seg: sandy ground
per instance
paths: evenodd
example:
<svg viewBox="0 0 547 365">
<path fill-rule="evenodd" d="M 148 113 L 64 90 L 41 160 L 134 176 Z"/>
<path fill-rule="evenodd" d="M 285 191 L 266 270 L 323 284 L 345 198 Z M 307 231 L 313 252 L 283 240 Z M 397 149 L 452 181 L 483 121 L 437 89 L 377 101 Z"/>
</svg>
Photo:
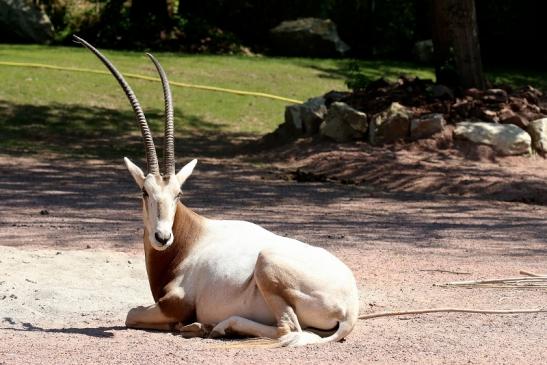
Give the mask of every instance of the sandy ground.
<svg viewBox="0 0 547 365">
<path fill-rule="evenodd" d="M 123 325 L 126 312 L 133 306 L 150 304 L 152 300 L 147 285 L 142 252 L 139 193 L 121 163 L 4 157 L 0 159 L 0 364 L 89 363 L 297 363 L 444 363 L 543 364 L 547 362 L 547 314 L 489 315 L 436 314 L 413 317 L 385 318 L 361 321 L 344 342 L 294 349 L 218 349 L 224 341 L 197 339 L 188 340 L 171 333 L 126 330 Z M 547 293 L 546 289 L 483 289 L 441 288 L 432 284 L 460 280 L 515 276 L 521 269 L 547 273 L 547 206 L 484 199 L 399 192 L 385 193 L 366 186 L 350 186 L 332 183 L 296 183 L 277 179 L 267 172 L 233 160 L 204 159 L 185 187 L 185 204 L 208 217 L 252 220 L 277 233 L 297 238 L 326 248 L 346 262 L 354 272 L 359 285 L 362 312 L 453 306 L 502 309 L 546 307 Z"/>
</svg>

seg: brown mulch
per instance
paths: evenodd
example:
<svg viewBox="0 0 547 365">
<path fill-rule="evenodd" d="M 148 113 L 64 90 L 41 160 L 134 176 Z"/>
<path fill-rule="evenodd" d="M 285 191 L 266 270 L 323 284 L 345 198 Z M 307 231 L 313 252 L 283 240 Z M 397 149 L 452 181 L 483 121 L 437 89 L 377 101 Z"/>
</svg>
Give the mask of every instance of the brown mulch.
<svg viewBox="0 0 547 365">
<path fill-rule="evenodd" d="M 471 119 L 483 120 L 488 122 L 506 124 L 513 124 L 526 129 L 530 121 L 536 120 L 547 116 L 547 106 L 543 104 L 544 96 L 541 91 L 531 86 L 516 88 L 506 85 L 497 85 L 486 90 L 480 90 L 473 88 L 462 90 L 449 88 L 443 85 L 436 85 L 430 80 L 423 80 L 416 77 L 409 77 L 401 76 L 397 81 L 391 82 L 381 79 L 372 82 L 365 88 L 349 93 L 330 92 L 325 95 L 327 105 L 335 101 L 342 101 L 356 109 L 372 115 L 382 112 L 394 102 L 398 102 L 412 109 L 415 116 L 431 113 L 442 113 L 449 124 L 454 124 L 459 121 Z"/>
</svg>

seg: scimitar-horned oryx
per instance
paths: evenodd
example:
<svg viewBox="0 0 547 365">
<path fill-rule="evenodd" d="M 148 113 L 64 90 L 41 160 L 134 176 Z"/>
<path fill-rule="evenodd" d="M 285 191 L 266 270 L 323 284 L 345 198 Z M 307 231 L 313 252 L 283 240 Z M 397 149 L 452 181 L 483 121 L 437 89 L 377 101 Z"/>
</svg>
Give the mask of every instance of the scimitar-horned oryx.
<svg viewBox="0 0 547 365">
<path fill-rule="evenodd" d="M 214 337 L 232 333 L 274 339 L 281 346 L 297 346 L 341 340 L 351 332 L 358 319 L 359 300 L 355 279 L 349 268 L 326 250 L 271 233 L 257 225 L 244 221 L 208 219 L 197 214 L 181 203 L 181 187 L 192 172 L 197 161 L 192 160 L 176 173 L 175 169 L 173 113 L 172 97 L 166 74 L 157 60 L 148 53 L 161 78 L 165 102 L 165 126 L 163 171 L 160 170 L 153 140 L 142 109 L 133 91 L 111 62 L 85 40 L 75 36 L 75 41 L 82 44 L 96 55 L 110 71 L 122 87 L 132 106 L 143 137 L 148 168 L 148 175 L 126 157 L 125 164 L 143 194 L 144 245 L 147 273 L 155 304 L 131 309 L 127 315 L 126 326 L 135 328 L 169 330 L 176 329 L 189 336 L 209 334 Z"/>
</svg>

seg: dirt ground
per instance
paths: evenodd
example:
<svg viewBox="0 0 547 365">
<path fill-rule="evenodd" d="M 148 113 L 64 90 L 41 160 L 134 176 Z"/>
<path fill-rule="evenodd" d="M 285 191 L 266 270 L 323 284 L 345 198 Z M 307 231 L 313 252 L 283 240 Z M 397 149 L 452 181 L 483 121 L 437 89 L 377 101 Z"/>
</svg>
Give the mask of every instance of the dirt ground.
<svg viewBox="0 0 547 365">
<path fill-rule="evenodd" d="M 301 139 L 294 143 L 259 152 L 255 159 L 273 161 L 275 166 L 279 168 L 278 176 L 285 179 L 304 182 L 311 181 L 328 181 L 372 187 L 378 190 L 397 192 L 442 194 L 534 204 L 547 205 L 547 159 L 537 154 L 530 156 L 499 156 L 491 147 L 459 140 L 453 140 L 453 126 L 449 125 L 443 132 L 427 139 L 376 147 L 362 141 L 356 141 L 349 143 L 336 143 L 314 138 Z"/>
<path fill-rule="evenodd" d="M 547 362 L 547 314 L 482 315 L 478 314 L 436 314 L 383 318 L 360 321 L 344 342 L 293 349 L 219 349 L 220 340 L 184 339 L 175 334 L 124 329 L 124 317 L 132 306 L 151 304 L 152 298 L 148 290 L 141 246 L 142 229 L 139 194 L 121 161 L 71 161 L 53 158 L 17 158 L 5 156 L 0 161 L 0 364 L 216 363 L 293 363 L 352 363 L 407 364 L 442 363 L 543 364 Z M 214 218 L 250 220 L 278 233 L 324 247 L 345 261 L 354 272 L 359 286 L 362 312 L 453 306 L 484 309 L 546 308 L 546 289 L 523 289 L 445 288 L 433 285 L 452 281 L 517 276 L 520 270 L 547 273 L 547 206 L 536 202 L 506 202 L 476 194 L 443 195 L 405 189 L 380 190 L 369 184 L 347 185 L 328 181 L 297 183 L 237 159 L 208 159 L 202 159 L 185 187 L 184 203 L 203 215 Z M 546 181 L 532 179 L 542 189 Z"/>
</svg>

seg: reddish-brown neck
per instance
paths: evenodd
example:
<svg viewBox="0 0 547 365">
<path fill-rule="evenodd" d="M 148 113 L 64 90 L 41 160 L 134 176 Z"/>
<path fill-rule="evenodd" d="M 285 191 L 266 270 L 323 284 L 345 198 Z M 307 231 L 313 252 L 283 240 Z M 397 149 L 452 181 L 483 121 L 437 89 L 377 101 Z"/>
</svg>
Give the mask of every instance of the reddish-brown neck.
<svg viewBox="0 0 547 365">
<path fill-rule="evenodd" d="M 152 246 L 148 238 L 148 233 L 145 227 L 144 238 L 144 243 L 147 272 L 150 286 L 155 302 L 165 295 L 165 286 L 175 278 L 177 269 L 188 254 L 198 239 L 202 230 L 202 226 L 203 218 L 178 201 L 172 230 L 174 237 L 173 243 L 166 250 L 162 251 L 155 250 Z"/>
</svg>

